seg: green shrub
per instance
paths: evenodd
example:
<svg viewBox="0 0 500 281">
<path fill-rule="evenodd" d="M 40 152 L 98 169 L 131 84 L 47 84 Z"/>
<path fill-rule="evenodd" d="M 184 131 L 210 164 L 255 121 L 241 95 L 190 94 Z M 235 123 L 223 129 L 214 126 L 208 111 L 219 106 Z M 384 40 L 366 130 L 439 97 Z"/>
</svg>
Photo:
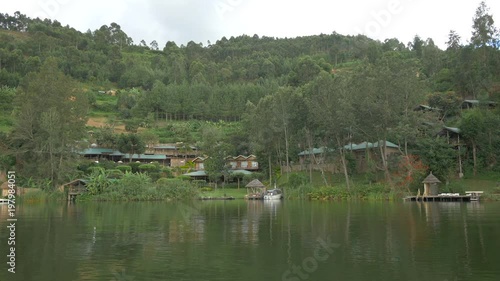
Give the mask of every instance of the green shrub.
<svg viewBox="0 0 500 281">
<path fill-rule="evenodd" d="M 191 177 L 189 176 L 181 175 L 175 178 L 183 181 L 190 181 L 191 179 Z"/>
<path fill-rule="evenodd" d="M 208 183 L 204 180 L 192 180 L 191 183 L 196 186 L 201 187 L 207 184 Z"/>
<path fill-rule="evenodd" d="M 118 179 L 122 177 L 123 176 L 123 172 L 121 170 L 117 169 L 112 169 L 110 170 L 106 170 L 106 173 L 109 179 Z"/>
<path fill-rule="evenodd" d="M 172 178 L 174 177 L 172 170 L 170 167 L 163 167 L 161 170 L 161 172 L 163 177 Z"/>
<path fill-rule="evenodd" d="M 148 175 L 152 178 L 150 179 L 154 182 L 161 178 L 162 178 L 162 174 L 161 174 L 158 172 L 149 172 Z"/>
<path fill-rule="evenodd" d="M 200 195 L 197 187 L 191 184 L 191 182 L 177 179 L 160 178 L 156 183 L 156 188 L 159 198 L 178 199 L 192 199 Z"/>
<path fill-rule="evenodd" d="M 140 172 L 139 167 L 141 164 L 142 163 L 132 162 L 127 165 L 130 166 L 132 170 L 133 173 L 137 173 Z"/>
<path fill-rule="evenodd" d="M 140 173 L 134 173 L 126 172 L 120 180 L 117 181 L 112 184 L 112 188 L 110 188 L 110 192 L 117 191 L 121 193 L 122 195 L 130 200 L 137 200 L 136 198 L 146 189 L 152 185 L 151 179 L 148 175 Z"/>
<path fill-rule="evenodd" d="M 117 169 L 124 173 L 129 172 L 133 171 L 132 170 L 132 167 L 128 165 L 120 165 L 115 168 Z"/>
<path fill-rule="evenodd" d="M 156 172 L 158 171 L 158 167 L 156 165 L 152 164 L 143 164 L 139 166 L 138 167 L 139 171 L 142 172 L 148 172 L 146 173 Z"/>
<path fill-rule="evenodd" d="M 309 181 L 308 177 L 305 174 L 301 173 L 293 173 L 289 175 L 288 183 L 288 187 L 289 186 L 293 188 L 297 188 L 303 185 L 308 183 Z"/>
</svg>

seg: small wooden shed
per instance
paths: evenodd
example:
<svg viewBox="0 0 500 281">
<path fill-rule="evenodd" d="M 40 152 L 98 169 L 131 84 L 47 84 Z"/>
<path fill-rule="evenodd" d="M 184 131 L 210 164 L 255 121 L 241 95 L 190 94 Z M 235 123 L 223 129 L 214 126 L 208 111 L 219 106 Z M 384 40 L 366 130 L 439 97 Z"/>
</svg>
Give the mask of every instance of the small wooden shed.
<svg viewBox="0 0 500 281">
<path fill-rule="evenodd" d="M 432 170 L 430 173 L 422 182 L 424 185 L 424 191 L 423 196 L 433 196 L 438 195 L 438 184 L 442 182 L 436 177 L 432 174 Z"/>
<path fill-rule="evenodd" d="M 61 185 L 58 189 L 59 191 L 64 192 L 68 190 L 85 190 L 86 184 L 87 184 L 87 180 L 81 179 L 76 179 L 72 181 Z"/>
</svg>

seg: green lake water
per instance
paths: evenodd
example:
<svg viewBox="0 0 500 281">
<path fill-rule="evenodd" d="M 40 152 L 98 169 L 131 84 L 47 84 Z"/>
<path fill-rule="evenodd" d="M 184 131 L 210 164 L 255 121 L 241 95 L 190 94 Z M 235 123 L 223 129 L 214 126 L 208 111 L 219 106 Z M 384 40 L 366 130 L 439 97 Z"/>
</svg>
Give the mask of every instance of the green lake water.
<svg viewBox="0 0 500 281">
<path fill-rule="evenodd" d="M 466 280 L 500 280 L 500 203 L 477 203 L 326 202 L 291 201 L 272 202 L 235 200 L 231 201 L 198 201 L 183 203 L 160 202 L 23 204 L 17 206 L 15 236 L 16 274 L 8 273 L 9 237 L 7 206 L 0 206 L 0 280 L 46 281 L 89 280 L 225 280 L 294 280 L 430 280 L 443 281 Z"/>
</svg>

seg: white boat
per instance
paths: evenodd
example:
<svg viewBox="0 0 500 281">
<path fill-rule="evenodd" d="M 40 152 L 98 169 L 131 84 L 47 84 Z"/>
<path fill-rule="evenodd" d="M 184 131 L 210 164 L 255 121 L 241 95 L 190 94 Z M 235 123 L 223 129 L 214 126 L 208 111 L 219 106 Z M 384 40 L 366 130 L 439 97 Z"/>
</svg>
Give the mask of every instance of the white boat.
<svg viewBox="0 0 500 281">
<path fill-rule="evenodd" d="M 479 201 L 480 196 L 485 192 L 482 191 L 466 191 L 465 194 L 471 197 L 471 201 Z"/>
<path fill-rule="evenodd" d="M 269 190 L 268 189 L 264 195 L 264 200 L 278 200 L 284 197 L 281 190 L 276 188 L 273 189 Z"/>
</svg>

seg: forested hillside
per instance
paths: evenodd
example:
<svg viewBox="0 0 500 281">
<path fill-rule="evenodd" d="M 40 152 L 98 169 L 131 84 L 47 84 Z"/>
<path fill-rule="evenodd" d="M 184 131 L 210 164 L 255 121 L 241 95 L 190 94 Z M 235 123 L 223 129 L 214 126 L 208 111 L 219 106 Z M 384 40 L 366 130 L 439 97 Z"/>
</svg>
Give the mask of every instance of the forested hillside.
<svg viewBox="0 0 500 281">
<path fill-rule="evenodd" d="M 473 15 L 473 35 L 450 32 L 446 50 L 439 49 L 431 38 L 425 39 L 415 35 L 413 42 L 401 42 L 394 38 L 379 42 L 361 35 L 347 36 L 335 33 L 293 38 L 279 38 L 241 35 L 204 44 L 192 42 L 180 46 L 170 41 L 160 47 L 156 42 L 134 42 L 116 22 L 84 33 L 50 20 L 31 19 L 18 12 L 13 15 L 0 14 L 0 129 L 5 132 L 1 137 L 4 166 L 25 163 L 38 157 L 41 164 L 49 156 L 53 165 L 50 172 L 52 182 L 62 181 L 54 174 L 71 152 L 69 144 L 86 138 L 81 122 L 69 122 L 62 127 L 55 128 L 54 118 L 65 118 L 78 102 L 94 111 L 108 111 L 131 126 L 176 120 L 191 121 L 189 129 L 198 130 L 198 139 L 184 138 L 213 154 L 224 148 L 225 154 L 254 153 L 262 159 L 262 166 L 290 166 L 300 151 L 316 147 L 340 147 L 351 142 L 389 140 L 399 145 L 404 155 L 417 155 L 429 168 L 446 177 L 457 172 L 456 148 L 435 137 L 436 131 L 444 125 L 459 127 L 468 146 L 462 152 L 466 169 L 499 170 L 497 155 L 500 150 L 499 109 L 485 110 L 479 107 L 463 113 L 460 108 L 463 99 L 500 102 L 500 63 L 499 34 L 486 5 L 482 3 Z M 216 133 L 217 126 L 205 127 L 199 122 L 220 120 L 236 123 L 227 135 Z M 118 91 L 116 105 L 104 107 L 98 102 L 107 90 Z M 65 101 L 71 101 L 68 114 L 59 110 L 56 92 Z M 384 171 L 387 180 L 391 181 L 390 163 L 384 159 L 377 169 Z M 43 78 L 54 83 L 51 94 L 41 91 Z M 49 103 L 38 111 L 30 111 L 26 106 L 36 107 L 41 98 Z M 347 179 L 349 154 L 340 153 Z M 429 105 L 433 110 L 424 113 L 413 110 L 420 104 Z M 40 75 L 61 75 L 59 80 Z M 45 143 L 48 139 L 64 140 L 56 143 Z M 73 118 L 83 118 L 80 111 Z M 72 132 L 71 137 L 60 130 Z"/>
</svg>

